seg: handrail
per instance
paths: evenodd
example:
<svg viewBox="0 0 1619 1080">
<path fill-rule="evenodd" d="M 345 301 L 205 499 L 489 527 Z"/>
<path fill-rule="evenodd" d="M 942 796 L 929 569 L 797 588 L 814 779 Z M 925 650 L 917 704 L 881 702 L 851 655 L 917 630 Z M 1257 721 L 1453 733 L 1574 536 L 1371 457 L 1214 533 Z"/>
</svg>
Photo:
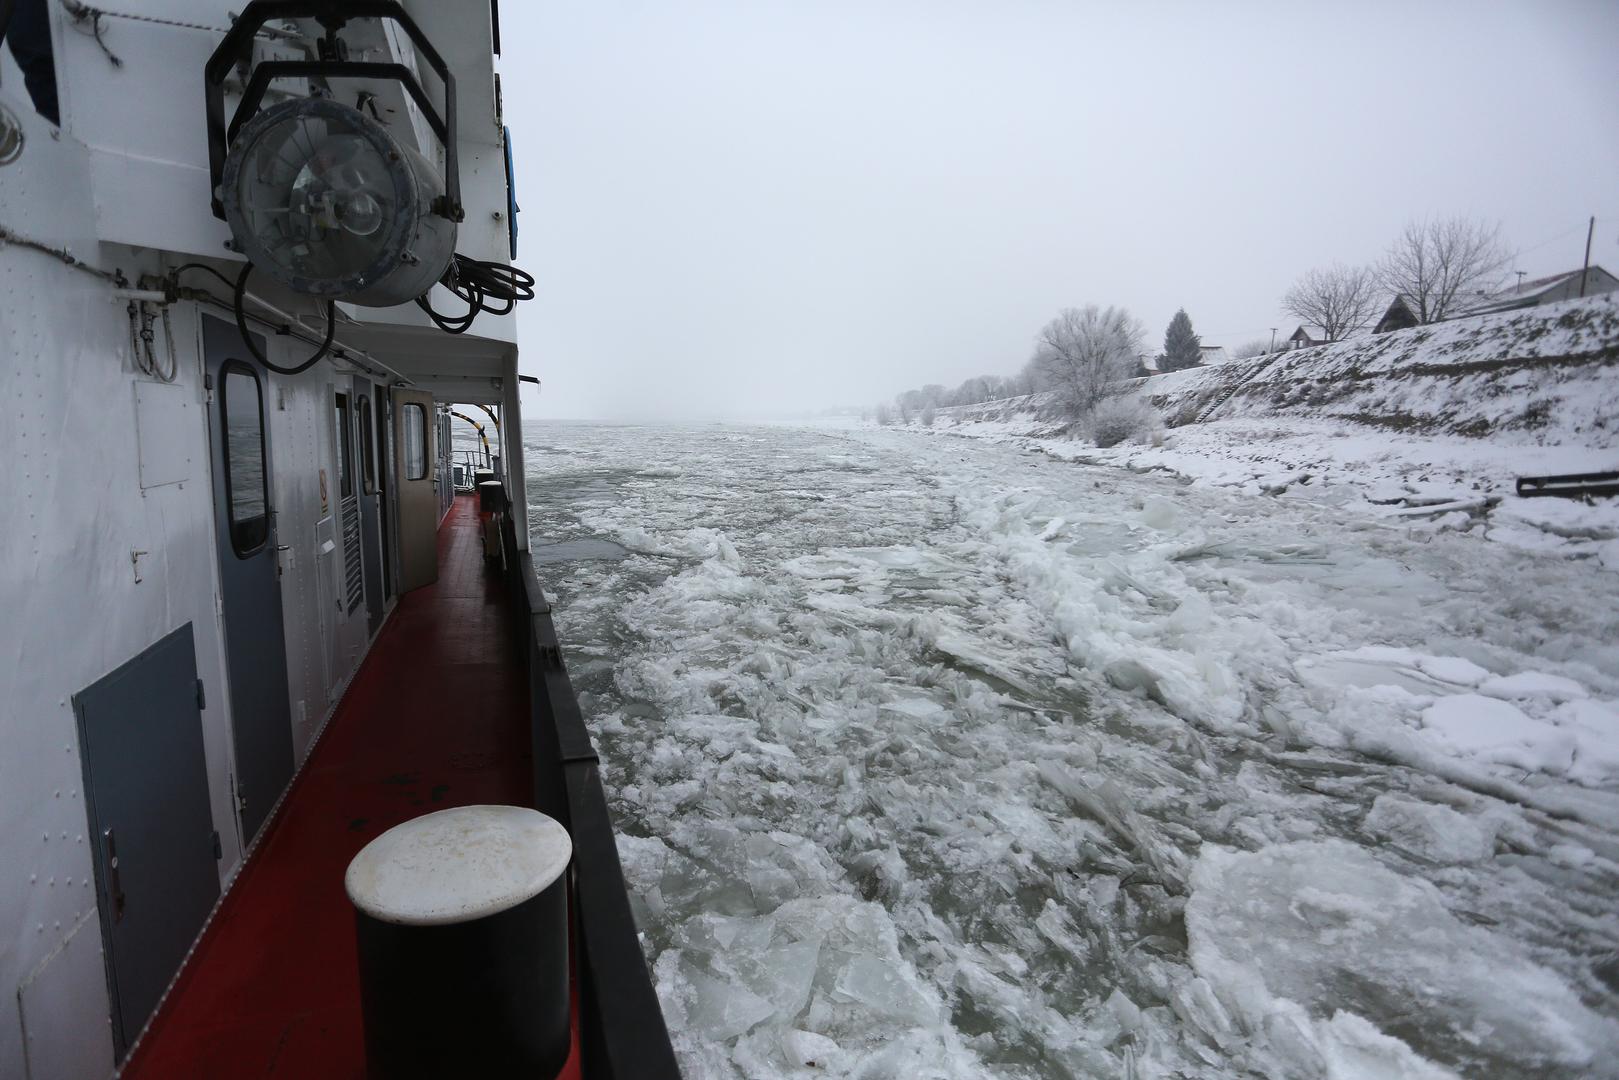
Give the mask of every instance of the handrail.
<svg viewBox="0 0 1619 1080">
<path fill-rule="evenodd" d="M 598 759 L 564 663 L 548 600 L 535 574 L 531 554 L 518 548 L 512 519 L 506 515 L 500 531 L 513 607 L 524 624 L 522 638 L 530 689 L 536 807 L 564 823 L 573 839 L 574 928 L 580 999 L 579 1015 L 583 1075 L 591 1080 L 677 1080 L 681 1075 L 639 940 L 618 855 L 612 819 L 601 780 Z"/>
</svg>

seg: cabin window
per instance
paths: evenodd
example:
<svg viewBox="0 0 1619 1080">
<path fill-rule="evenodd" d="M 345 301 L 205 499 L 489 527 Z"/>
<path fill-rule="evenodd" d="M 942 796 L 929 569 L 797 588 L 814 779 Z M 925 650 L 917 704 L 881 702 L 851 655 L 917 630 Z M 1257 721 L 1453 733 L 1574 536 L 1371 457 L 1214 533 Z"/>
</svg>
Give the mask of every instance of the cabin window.
<svg viewBox="0 0 1619 1080">
<path fill-rule="evenodd" d="M 357 406 L 359 419 L 361 450 L 361 468 L 362 490 L 367 496 L 376 492 L 376 464 L 375 445 L 370 400 L 365 396 L 359 396 Z"/>
<path fill-rule="evenodd" d="M 267 541 L 269 529 L 267 475 L 261 385 L 256 373 L 242 363 L 231 361 L 223 365 L 220 398 L 221 415 L 223 419 L 225 474 L 229 532 L 233 549 L 237 556 L 244 558 L 262 549 Z"/>
<path fill-rule="evenodd" d="M 335 397 L 335 416 L 338 460 L 337 467 L 339 492 L 342 499 L 353 495 L 352 458 L 352 432 L 349 414 L 348 398 L 347 394 L 337 393 Z"/>
<path fill-rule="evenodd" d="M 421 480 L 427 476 L 426 433 L 427 428 L 424 408 L 421 404 L 407 403 L 403 409 L 405 476 L 407 480 Z"/>
</svg>

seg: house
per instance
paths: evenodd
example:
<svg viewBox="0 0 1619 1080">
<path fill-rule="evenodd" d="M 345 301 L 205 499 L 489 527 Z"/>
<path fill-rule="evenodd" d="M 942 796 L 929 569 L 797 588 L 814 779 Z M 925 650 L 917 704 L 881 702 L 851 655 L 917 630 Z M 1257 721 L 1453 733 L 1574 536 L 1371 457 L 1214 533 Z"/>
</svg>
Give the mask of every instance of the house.
<svg viewBox="0 0 1619 1080">
<path fill-rule="evenodd" d="M 1587 269 L 1577 269 L 1545 277 L 1521 282 L 1514 286 L 1480 298 L 1478 302 L 1458 314 L 1477 315 L 1518 309 L 1575 298 L 1619 291 L 1619 279 L 1598 265 L 1592 265 Z"/>
<path fill-rule="evenodd" d="M 1199 345 L 1200 352 L 1199 363 L 1205 366 L 1223 363 L 1230 359 L 1228 351 L 1223 346 Z"/>
<path fill-rule="evenodd" d="M 1373 329 L 1373 334 L 1381 334 L 1418 325 L 1419 319 L 1413 311 L 1403 295 L 1396 295 L 1386 311 Z"/>
<path fill-rule="evenodd" d="M 1326 338 L 1314 338 L 1302 323 L 1287 340 L 1289 349 L 1300 349 L 1328 343 Z"/>
</svg>

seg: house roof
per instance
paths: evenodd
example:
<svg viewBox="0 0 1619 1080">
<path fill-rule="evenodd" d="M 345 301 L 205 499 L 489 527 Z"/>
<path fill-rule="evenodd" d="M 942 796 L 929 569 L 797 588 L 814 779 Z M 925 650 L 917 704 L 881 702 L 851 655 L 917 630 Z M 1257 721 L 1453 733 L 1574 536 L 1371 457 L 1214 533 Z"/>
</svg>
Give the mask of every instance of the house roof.
<svg viewBox="0 0 1619 1080">
<path fill-rule="evenodd" d="M 1525 281 L 1481 298 L 1475 307 L 1484 308 L 1502 305 L 1514 305 L 1533 300 L 1537 297 L 1554 289 L 1577 277 L 1583 272 L 1583 267 L 1572 270 Z M 1614 277 L 1599 265 L 1593 263 L 1589 268 L 1591 279 L 1598 280 L 1604 277 L 1614 281 Z"/>
</svg>

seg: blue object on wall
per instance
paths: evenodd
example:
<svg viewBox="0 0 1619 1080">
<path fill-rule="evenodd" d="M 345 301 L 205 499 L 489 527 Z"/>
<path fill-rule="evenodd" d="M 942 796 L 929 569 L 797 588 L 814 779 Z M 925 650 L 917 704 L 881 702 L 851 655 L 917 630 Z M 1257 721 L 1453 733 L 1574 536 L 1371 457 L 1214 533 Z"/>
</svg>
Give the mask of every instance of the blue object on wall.
<svg viewBox="0 0 1619 1080">
<path fill-rule="evenodd" d="M 503 138 L 505 153 L 506 178 L 508 191 L 508 207 L 507 218 L 508 222 L 510 258 L 515 261 L 517 257 L 518 243 L 518 226 L 517 217 L 519 210 L 515 197 L 515 187 L 514 168 L 511 144 L 511 134 L 509 126 L 503 126 Z"/>
</svg>

